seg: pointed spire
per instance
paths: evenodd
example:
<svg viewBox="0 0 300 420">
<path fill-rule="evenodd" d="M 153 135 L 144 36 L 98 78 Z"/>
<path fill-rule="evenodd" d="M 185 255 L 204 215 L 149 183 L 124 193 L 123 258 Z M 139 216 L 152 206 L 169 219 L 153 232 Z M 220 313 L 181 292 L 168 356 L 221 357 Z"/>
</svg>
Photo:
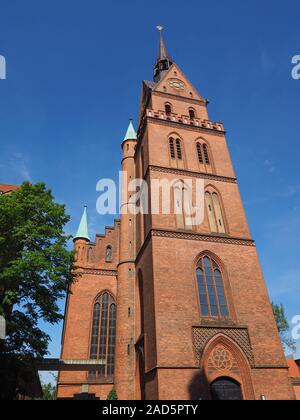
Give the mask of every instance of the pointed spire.
<svg viewBox="0 0 300 420">
<path fill-rule="evenodd" d="M 162 34 L 163 28 L 162 26 L 157 26 L 157 28 L 160 34 L 159 49 L 158 56 L 156 64 L 154 68 L 154 80 L 156 83 L 160 81 L 165 73 L 167 72 L 173 63 L 173 61 L 169 55 L 166 48 Z"/>
<path fill-rule="evenodd" d="M 157 28 L 160 34 L 160 38 L 159 47 L 158 57 L 157 61 L 165 60 L 166 59 L 170 61 L 172 61 L 167 51 L 164 41 L 163 34 L 162 35 L 163 27 L 161 26 L 157 26 Z"/>
<path fill-rule="evenodd" d="M 90 241 L 90 240 L 88 232 L 87 213 L 87 206 L 85 206 L 84 209 L 80 224 L 76 235 L 74 238 L 74 241 L 78 239 L 84 239 L 88 241 Z"/>
<path fill-rule="evenodd" d="M 137 135 L 133 125 L 132 119 L 130 119 L 130 122 L 125 136 L 124 141 L 129 140 L 135 140 L 137 139 Z"/>
</svg>

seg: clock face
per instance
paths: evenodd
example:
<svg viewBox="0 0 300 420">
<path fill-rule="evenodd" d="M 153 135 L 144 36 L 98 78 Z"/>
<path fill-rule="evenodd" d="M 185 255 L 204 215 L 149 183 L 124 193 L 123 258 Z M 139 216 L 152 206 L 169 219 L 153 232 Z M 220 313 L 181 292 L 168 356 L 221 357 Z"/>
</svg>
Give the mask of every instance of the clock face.
<svg viewBox="0 0 300 420">
<path fill-rule="evenodd" d="M 171 87 L 177 90 L 183 90 L 185 87 L 185 83 L 178 79 L 170 79 L 169 82 L 170 87 Z"/>
</svg>

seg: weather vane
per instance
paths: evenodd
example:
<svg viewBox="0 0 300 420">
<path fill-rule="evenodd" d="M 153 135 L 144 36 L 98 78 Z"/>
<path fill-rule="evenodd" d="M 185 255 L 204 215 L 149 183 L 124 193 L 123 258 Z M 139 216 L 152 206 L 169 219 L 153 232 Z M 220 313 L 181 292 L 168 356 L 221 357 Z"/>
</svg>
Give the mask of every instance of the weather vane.
<svg viewBox="0 0 300 420">
<path fill-rule="evenodd" d="M 163 26 L 159 25 L 156 27 L 159 32 L 162 32 L 163 30 Z"/>
</svg>

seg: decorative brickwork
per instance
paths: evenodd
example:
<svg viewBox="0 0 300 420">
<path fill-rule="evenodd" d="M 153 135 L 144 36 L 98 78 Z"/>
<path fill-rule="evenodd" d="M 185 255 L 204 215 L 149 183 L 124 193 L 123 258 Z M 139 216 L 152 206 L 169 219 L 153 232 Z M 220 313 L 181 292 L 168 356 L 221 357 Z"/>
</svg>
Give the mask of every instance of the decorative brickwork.
<svg viewBox="0 0 300 420">
<path fill-rule="evenodd" d="M 209 235 L 204 235 L 196 233 L 189 233 L 176 231 L 170 232 L 172 231 L 152 230 L 152 236 L 181 239 L 190 240 L 196 240 L 204 242 L 215 242 L 229 244 L 234 245 L 251 246 L 255 246 L 254 241 L 251 240 L 235 238 L 223 236 Z"/>
<path fill-rule="evenodd" d="M 211 376 L 215 372 L 221 375 L 228 375 L 228 371 L 235 376 L 240 375 L 240 369 L 238 363 L 236 359 L 230 351 L 223 346 L 221 344 L 215 348 L 208 361 L 208 372 Z"/>
<path fill-rule="evenodd" d="M 82 272 L 83 275 L 90 275 L 88 274 L 103 276 L 112 276 L 116 277 L 117 275 L 117 271 L 115 270 L 106 270 L 88 269 L 84 269 Z"/>
<path fill-rule="evenodd" d="M 246 328 L 226 328 L 204 327 L 193 327 L 193 336 L 195 352 L 197 363 L 200 365 L 201 358 L 204 350 L 207 344 L 211 339 L 219 334 L 223 334 L 233 340 L 242 350 L 246 356 L 251 366 L 254 367 L 254 361 L 253 354 L 251 348 L 248 331 Z"/>
<path fill-rule="evenodd" d="M 237 183 L 237 179 L 235 178 L 231 178 L 208 173 L 198 172 L 194 172 L 183 170 L 172 168 L 164 168 L 153 166 L 149 166 L 148 170 L 155 172 L 178 175 L 180 177 L 184 177 L 184 176 L 202 179 L 208 179 L 216 181 L 232 183 L 236 184 Z"/>
</svg>

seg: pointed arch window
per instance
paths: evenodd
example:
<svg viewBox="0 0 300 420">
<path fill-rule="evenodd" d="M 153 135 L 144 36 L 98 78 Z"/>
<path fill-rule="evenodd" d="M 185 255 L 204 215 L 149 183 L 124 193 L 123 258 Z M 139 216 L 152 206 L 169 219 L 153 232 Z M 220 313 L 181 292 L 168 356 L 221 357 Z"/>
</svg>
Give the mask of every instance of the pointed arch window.
<svg viewBox="0 0 300 420">
<path fill-rule="evenodd" d="M 175 139 L 172 137 L 171 136 L 169 140 L 169 144 L 170 158 L 173 160 L 182 161 L 183 159 L 183 155 L 182 150 L 181 141 L 179 138 Z"/>
<path fill-rule="evenodd" d="M 198 262 L 196 272 L 198 290 L 200 306 L 201 316 L 206 317 L 228 317 L 229 313 L 223 282 L 221 270 L 216 262 L 211 258 L 207 256 L 203 256 Z"/>
<path fill-rule="evenodd" d="M 116 305 L 113 297 L 109 292 L 104 292 L 99 295 L 94 305 L 93 314 L 92 330 L 90 354 L 90 358 L 94 360 L 99 360 L 102 364 L 98 371 L 94 371 L 90 373 L 90 377 L 105 376 L 110 376 L 114 374 L 115 356 L 116 323 Z"/>
<path fill-rule="evenodd" d="M 205 167 L 207 167 L 211 168 L 212 166 L 212 160 L 210 156 L 211 156 L 209 149 L 209 146 L 205 143 L 204 143 L 202 139 L 201 139 L 196 142 L 196 149 L 198 160 L 198 161 L 201 165 L 205 165 Z"/>
<path fill-rule="evenodd" d="M 225 224 L 219 197 L 217 193 L 216 192 L 206 191 L 205 196 L 206 205 L 208 216 L 210 228 L 211 232 L 216 233 L 220 233 L 224 234 L 226 233 Z"/>
</svg>

